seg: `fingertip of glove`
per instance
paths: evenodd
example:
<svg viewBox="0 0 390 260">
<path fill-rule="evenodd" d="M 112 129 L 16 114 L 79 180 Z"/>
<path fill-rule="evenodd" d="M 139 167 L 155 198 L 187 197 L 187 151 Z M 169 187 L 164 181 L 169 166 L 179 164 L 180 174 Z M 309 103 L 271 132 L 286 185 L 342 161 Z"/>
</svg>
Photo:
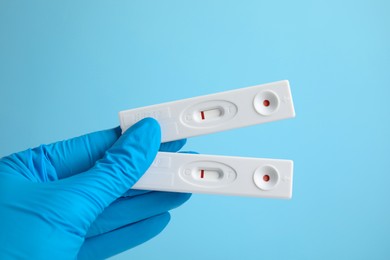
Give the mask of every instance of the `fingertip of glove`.
<svg viewBox="0 0 390 260">
<path fill-rule="evenodd" d="M 181 139 L 179 140 L 174 141 L 163 143 L 162 143 L 159 150 L 165 152 L 176 152 L 178 151 L 186 144 L 187 140 L 188 139 Z"/>
<path fill-rule="evenodd" d="M 157 129 L 155 130 L 160 130 L 160 126 L 157 120 L 153 118 L 148 117 L 143 119 L 138 122 L 140 124 L 146 125 L 147 127 Z"/>
<path fill-rule="evenodd" d="M 177 193 L 180 194 L 179 199 L 179 200 L 181 203 L 182 204 L 189 200 L 191 198 L 192 194 L 193 193 Z"/>
<path fill-rule="evenodd" d="M 148 139 L 152 140 L 150 141 L 158 140 L 158 143 L 162 142 L 161 141 L 161 129 L 159 123 L 155 119 L 151 118 L 144 118 L 136 123 L 125 132 L 124 135 L 133 134 L 136 132 L 138 132 L 142 134 L 146 134 L 147 132 Z"/>
<path fill-rule="evenodd" d="M 171 214 L 168 212 L 166 212 L 160 215 L 160 216 L 164 221 L 165 219 L 166 224 L 167 223 L 171 220 Z"/>
<path fill-rule="evenodd" d="M 180 145 L 182 147 L 187 143 L 187 139 L 181 139 L 176 141 L 178 145 Z"/>
<path fill-rule="evenodd" d="M 153 118 L 147 117 L 149 118 L 145 118 L 141 120 L 137 123 L 145 125 L 150 128 L 153 128 L 159 131 L 160 131 L 160 126 L 157 120 Z"/>
<path fill-rule="evenodd" d="M 172 209 L 176 208 L 180 206 L 189 200 L 192 195 L 191 193 L 185 193 L 174 192 L 170 193 L 172 200 Z"/>
<path fill-rule="evenodd" d="M 151 217 L 146 220 L 143 221 L 147 222 L 144 224 L 148 224 L 149 228 L 154 230 L 156 231 L 156 235 L 155 233 L 154 236 L 158 235 L 169 223 L 171 219 L 171 214 L 168 212 L 164 212 L 164 213 Z"/>
</svg>

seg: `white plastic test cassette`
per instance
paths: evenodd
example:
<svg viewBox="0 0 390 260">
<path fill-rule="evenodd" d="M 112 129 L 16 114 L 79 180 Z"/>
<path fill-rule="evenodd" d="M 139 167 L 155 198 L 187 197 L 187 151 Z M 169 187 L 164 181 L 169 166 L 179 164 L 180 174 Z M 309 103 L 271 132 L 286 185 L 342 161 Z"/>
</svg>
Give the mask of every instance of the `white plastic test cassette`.
<svg viewBox="0 0 390 260">
<path fill-rule="evenodd" d="M 274 198 L 291 198 L 292 192 L 293 162 L 289 160 L 281 160 L 222 156 L 160 152 L 149 169 L 137 183 L 132 188 L 139 189 L 183 192 L 234 195 L 259 197 Z"/>
<path fill-rule="evenodd" d="M 234 90 L 220 93 L 197 97 L 155 105 L 123 111 L 119 112 L 120 124 L 123 132 L 138 121 L 146 117 L 151 117 L 156 119 L 160 123 L 162 135 L 162 142 L 172 141 L 195 136 L 213 133 L 231 129 L 254 125 L 294 117 L 295 113 L 290 91 L 289 82 L 286 80 L 277 82 Z"/>
</svg>

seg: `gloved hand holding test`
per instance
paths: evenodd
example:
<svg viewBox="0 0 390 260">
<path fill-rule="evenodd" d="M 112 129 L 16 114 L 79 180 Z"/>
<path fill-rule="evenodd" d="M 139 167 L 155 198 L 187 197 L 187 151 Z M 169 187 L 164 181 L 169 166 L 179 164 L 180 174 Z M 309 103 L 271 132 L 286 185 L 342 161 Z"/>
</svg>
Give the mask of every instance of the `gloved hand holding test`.
<svg viewBox="0 0 390 260">
<path fill-rule="evenodd" d="M 163 142 L 176 140 L 274 121 L 295 117 L 295 113 L 289 85 L 287 80 L 277 82 L 176 101 L 118 112 L 121 123 L 122 132 L 140 120 L 147 117 L 155 118 L 160 124 Z M 289 160 L 253 158 L 193 154 L 184 154 L 159 152 L 151 167 L 132 188 L 137 189 L 215 194 L 236 195 L 273 198 L 291 198 L 292 192 L 293 162 Z"/>
<path fill-rule="evenodd" d="M 120 112 L 121 127 L 97 132 L 15 153 L 0 159 L 0 213 L 2 217 L 0 237 L 0 259 L 54 259 L 95 259 L 106 258 L 140 244 L 157 235 L 169 222 L 169 211 L 184 203 L 192 195 L 185 192 L 249 196 L 272 198 L 290 198 L 292 193 L 292 161 L 282 160 L 177 153 L 185 143 L 184 138 L 293 117 L 294 111 L 288 81 L 279 82 L 153 106 Z M 129 188 L 142 190 L 135 191 Z"/>
</svg>

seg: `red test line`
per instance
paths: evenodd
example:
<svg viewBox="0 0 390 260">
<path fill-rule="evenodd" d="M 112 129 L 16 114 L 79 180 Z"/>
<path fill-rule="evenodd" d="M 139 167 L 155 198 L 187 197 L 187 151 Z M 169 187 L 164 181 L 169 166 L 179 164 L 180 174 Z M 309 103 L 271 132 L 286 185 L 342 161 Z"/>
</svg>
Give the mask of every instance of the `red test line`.
<svg viewBox="0 0 390 260">
<path fill-rule="evenodd" d="M 205 118 L 204 111 L 201 111 L 201 117 L 203 121 Z"/>
<path fill-rule="evenodd" d="M 204 170 L 201 170 L 201 174 L 200 178 L 204 178 Z"/>
</svg>

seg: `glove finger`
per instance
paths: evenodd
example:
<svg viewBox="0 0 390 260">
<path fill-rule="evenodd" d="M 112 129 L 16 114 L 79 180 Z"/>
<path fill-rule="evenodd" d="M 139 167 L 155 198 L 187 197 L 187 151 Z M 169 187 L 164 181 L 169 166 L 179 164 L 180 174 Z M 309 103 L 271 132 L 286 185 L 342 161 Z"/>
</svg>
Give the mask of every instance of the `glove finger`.
<svg viewBox="0 0 390 260">
<path fill-rule="evenodd" d="M 182 139 L 180 140 L 163 143 L 161 145 L 159 151 L 166 152 L 176 152 L 178 151 L 186 144 L 187 140 L 188 139 Z"/>
<path fill-rule="evenodd" d="M 46 157 L 53 166 L 56 171 L 58 180 L 59 179 L 65 178 L 85 171 L 91 168 L 95 163 L 95 162 L 103 157 L 105 152 L 116 142 L 121 135 L 121 130 L 119 126 L 115 128 L 96 132 L 71 139 L 39 147 L 34 149 L 42 149 Z M 182 148 L 186 143 L 186 139 L 179 140 L 165 143 L 162 143 L 159 150 L 167 152 L 176 152 Z"/>
<path fill-rule="evenodd" d="M 170 215 L 167 211 L 166 213 L 149 218 L 102 235 L 86 239 L 79 252 L 78 259 L 104 259 L 120 253 L 143 243 L 149 240 L 157 235 L 166 227 L 170 220 Z"/>
<path fill-rule="evenodd" d="M 109 150 L 105 154 L 103 158 L 96 163 L 94 167 L 84 173 L 78 174 L 62 180 L 58 184 L 61 188 L 58 192 L 61 197 L 68 198 L 68 203 L 82 212 L 85 220 L 85 227 L 89 226 L 102 211 L 106 207 L 123 194 L 143 175 L 153 161 L 156 155 L 160 145 L 161 134 L 159 125 L 154 119 L 148 118 L 140 121 L 127 130 Z"/>
<path fill-rule="evenodd" d="M 87 238 L 109 232 L 111 231 L 130 224 L 173 209 L 185 203 L 191 196 L 191 194 L 185 193 L 157 192 L 149 192 L 151 193 L 130 198 L 121 198 L 113 203 L 102 212 L 92 224 L 86 236 Z"/>
<path fill-rule="evenodd" d="M 114 144 L 121 135 L 121 131 L 120 126 L 112 129 L 96 132 L 71 139 L 43 146 L 44 152 L 49 161 L 56 170 L 58 179 L 62 179 L 87 170 L 93 166 L 97 160 L 101 159 L 106 151 Z"/>
</svg>

